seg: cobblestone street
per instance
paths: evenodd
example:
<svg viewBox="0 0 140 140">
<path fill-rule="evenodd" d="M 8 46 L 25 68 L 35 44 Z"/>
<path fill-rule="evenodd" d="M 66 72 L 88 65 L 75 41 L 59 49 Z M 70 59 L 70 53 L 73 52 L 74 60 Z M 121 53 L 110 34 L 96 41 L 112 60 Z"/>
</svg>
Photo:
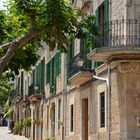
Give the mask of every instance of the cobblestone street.
<svg viewBox="0 0 140 140">
<path fill-rule="evenodd" d="M 30 140 L 22 136 L 10 134 L 10 132 L 7 127 L 0 127 L 0 140 Z"/>
</svg>

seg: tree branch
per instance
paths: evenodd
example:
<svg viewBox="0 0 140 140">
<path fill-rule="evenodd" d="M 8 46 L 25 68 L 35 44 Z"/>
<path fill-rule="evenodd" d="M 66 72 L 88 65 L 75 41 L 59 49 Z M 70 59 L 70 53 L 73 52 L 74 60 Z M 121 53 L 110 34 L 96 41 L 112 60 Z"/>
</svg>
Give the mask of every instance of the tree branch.
<svg viewBox="0 0 140 140">
<path fill-rule="evenodd" d="M 38 36 L 42 33 L 46 31 L 47 31 L 47 26 L 42 27 L 44 28 L 38 30 L 34 29 L 30 29 L 25 35 L 17 39 L 16 39 L 13 41 L 9 43 L 5 44 L 1 46 L 0 47 L 1 48 L 5 48 L 5 49 L 7 48 L 8 49 L 6 53 L 0 60 L 0 75 L 1 77 L 2 73 L 7 65 L 15 54 L 16 50 L 27 44 L 27 43 Z"/>
</svg>

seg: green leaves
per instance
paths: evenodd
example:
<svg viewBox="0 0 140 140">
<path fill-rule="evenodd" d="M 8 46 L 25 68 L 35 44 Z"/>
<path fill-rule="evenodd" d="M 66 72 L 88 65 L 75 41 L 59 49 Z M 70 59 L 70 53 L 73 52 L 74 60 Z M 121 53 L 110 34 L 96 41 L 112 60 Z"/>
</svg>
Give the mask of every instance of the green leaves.
<svg viewBox="0 0 140 140">
<path fill-rule="evenodd" d="M 0 43 L 6 43 L 11 41 L 24 35 L 33 29 L 39 32 L 39 34 L 29 42 L 24 44 L 23 42 L 22 48 L 21 48 L 16 51 L 16 54 L 9 63 L 7 67 L 8 68 L 9 68 L 17 73 L 19 68 L 22 68 L 26 70 L 29 70 L 31 66 L 35 64 L 39 58 L 37 54 L 37 49 L 41 46 L 39 45 L 40 41 L 45 41 L 48 45 L 51 51 L 53 51 L 56 47 L 62 52 L 67 52 L 68 42 L 69 41 L 68 36 L 73 35 L 77 37 L 78 38 L 85 38 L 88 32 L 89 38 L 91 41 L 95 36 L 95 28 L 94 21 L 95 23 L 95 18 L 93 15 L 89 15 L 81 18 L 77 14 L 76 9 L 73 10 L 71 6 L 66 3 L 62 0 L 8 0 L 7 6 L 8 10 L 4 13 L 3 11 L 0 12 L 0 16 L 2 20 L 0 22 L 0 34 L 3 38 L 0 38 Z M 5 55 L 7 50 L 0 50 L 0 57 L 1 57 Z"/>
<path fill-rule="evenodd" d="M 38 44 L 34 44 L 30 43 L 31 44 L 28 44 L 22 48 L 21 48 L 18 50 L 17 50 L 16 54 L 12 59 L 9 64 L 8 67 L 17 74 L 18 74 L 19 67 L 20 68 L 22 68 L 28 71 L 30 70 L 30 67 L 35 65 L 39 58 L 39 55 L 37 53 Z"/>
<path fill-rule="evenodd" d="M 10 94 L 14 87 L 12 87 L 14 86 L 8 83 L 9 79 L 9 77 L 5 74 L 7 73 L 3 74 L 2 78 L 1 76 L 0 79 L 0 105 L 2 105 L 2 107 L 10 96 Z"/>
</svg>

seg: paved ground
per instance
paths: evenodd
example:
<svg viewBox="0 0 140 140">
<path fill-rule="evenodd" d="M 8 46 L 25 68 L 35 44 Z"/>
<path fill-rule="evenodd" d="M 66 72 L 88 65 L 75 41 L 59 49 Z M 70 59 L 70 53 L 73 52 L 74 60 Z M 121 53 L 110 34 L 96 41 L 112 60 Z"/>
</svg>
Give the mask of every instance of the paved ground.
<svg viewBox="0 0 140 140">
<path fill-rule="evenodd" d="M 7 127 L 0 127 L 0 140 L 30 140 L 26 138 L 25 137 L 16 135 L 10 134 L 10 132 Z"/>
</svg>

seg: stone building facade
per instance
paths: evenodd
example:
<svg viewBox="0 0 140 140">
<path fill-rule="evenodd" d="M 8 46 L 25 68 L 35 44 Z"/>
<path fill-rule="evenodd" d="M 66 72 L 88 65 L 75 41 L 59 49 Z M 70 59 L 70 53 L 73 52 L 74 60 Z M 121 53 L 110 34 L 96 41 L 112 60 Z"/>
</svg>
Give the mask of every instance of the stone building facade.
<svg viewBox="0 0 140 140">
<path fill-rule="evenodd" d="M 28 93 L 27 94 L 30 104 L 32 123 L 30 136 L 31 140 L 50 140 L 48 139 L 63 140 L 135 140 L 140 139 L 140 93 L 139 94 L 140 89 L 139 85 L 140 81 L 140 74 L 139 70 L 140 66 L 140 53 L 139 49 L 140 43 L 140 13 L 140 0 L 93 0 L 91 3 L 91 7 L 90 11 L 96 15 L 96 21 L 100 33 L 96 40 L 96 45 L 93 50 L 90 49 L 86 55 L 80 49 L 80 45 L 86 46 L 76 39 L 72 40 L 68 54 L 61 54 L 55 49 L 52 53 L 48 50 L 40 50 L 41 58 L 42 63 L 38 62 L 34 68 L 32 73 L 27 73 L 27 81 L 25 89 Z M 80 0 L 75 1 L 71 1 L 73 5 L 83 6 L 84 2 Z M 79 65 L 78 64 L 85 55 L 86 57 L 84 67 Z M 42 45 L 47 46 L 44 42 Z"/>
</svg>

